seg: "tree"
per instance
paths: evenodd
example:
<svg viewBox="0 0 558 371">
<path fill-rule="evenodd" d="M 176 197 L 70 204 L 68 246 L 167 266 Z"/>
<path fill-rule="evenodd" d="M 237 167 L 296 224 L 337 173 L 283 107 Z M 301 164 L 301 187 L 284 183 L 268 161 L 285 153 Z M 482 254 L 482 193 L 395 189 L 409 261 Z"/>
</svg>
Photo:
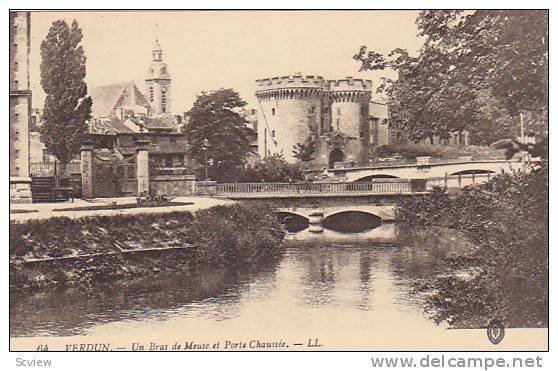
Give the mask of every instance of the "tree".
<svg viewBox="0 0 558 371">
<path fill-rule="evenodd" d="M 83 35 L 75 19 L 69 27 L 65 20 L 59 20 L 52 23 L 45 39 L 41 44 L 41 84 L 46 96 L 44 105 L 43 122 L 41 129 L 41 136 L 46 146 L 60 162 L 62 172 L 67 163 L 78 153 L 81 144 L 88 133 L 87 121 L 90 117 L 92 102 L 90 97 L 86 97 L 87 91 L 87 86 L 84 80 L 86 73 L 85 63 L 86 59 L 81 43 Z"/>
<path fill-rule="evenodd" d="M 242 182 L 289 182 L 303 180 L 304 176 L 302 170 L 298 164 L 289 164 L 284 158 L 282 154 L 275 153 L 251 165 L 246 166 L 241 175 L 239 180 Z"/>
<path fill-rule="evenodd" d="M 315 158 L 314 153 L 316 149 L 315 146 L 315 142 L 312 140 L 310 140 L 305 143 L 298 143 L 293 146 L 293 156 L 298 160 L 303 162 L 307 162 L 311 161 Z"/>
<path fill-rule="evenodd" d="M 189 120 L 183 131 L 187 136 L 189 145 L 188 154 L 200 164 L 204 164 L 206 155 L 204 143 L 205 138 L 209 141 L 208 157 L 212 163 L 209 169 L 210 178 L 219 181 L 233 181 L 237 178 L 245 157 L 249 150 L 249 135 L 254 132 L 246 125 L 247 121 L 236 111 L 248 104 L 241 99 L 238 93 L 231 89 L 221 89 L 213 92 L 203 92 L 197 96 L 192 108 L 186 114 Z"/>
<path fill-rule="evenodd" d="M 469 12 L 452 10 L 432 11 L 421 11 L 416 21 L 420 35 L 426 40 L 417 57 L 411 56 L 405 49 L 395 49 L 385 57 L 362 46 L 353 58 L 361 63 L 360 70 L 380 70 L 391 68 L 399 73 L 396 80 L 385 79 L 379 90 L 387 96 L 390 104 L 390 126 L 405 130 L 413 140 L 419 140 L 434 136 L 447 137 L 450 132 L 477 129 L 477 137 L 493 130 L 485 123 L 498 121 L 508 115 L 517 126 L 519 111 L 528 111 L 540 118 L 546 110 L 548 99 L 548 11 L 479 11 Z M 488 115 L 482 97 L 498 100 L 496 106 L 506 110 L 490 110 Z M 492 115 L 498 111 L 502 115 L 497 118 Z"/>
</svg>

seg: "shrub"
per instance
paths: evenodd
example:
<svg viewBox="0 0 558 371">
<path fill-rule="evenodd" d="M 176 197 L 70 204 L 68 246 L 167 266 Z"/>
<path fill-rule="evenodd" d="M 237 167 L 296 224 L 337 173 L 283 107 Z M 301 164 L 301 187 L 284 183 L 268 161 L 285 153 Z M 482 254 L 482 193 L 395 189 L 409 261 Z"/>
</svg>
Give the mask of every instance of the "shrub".
<svg viewBox="0 0 558 371">
<path fill-rule="evenodd" d="M 199 212 L 193 222 L 190 231 L 192 239 L 197 242 L 196 259 L 200 262 L 223 266 L 228 265 L 236 265 L 240 263 L 255 263 L 262 260 L 271 259 L 279 255 L 282 251 L 280 245 L 285 233 L 273 211 L 268 205 L 262 204 L 251 205 L 249 206 L 236 204 L 229 206 L 218 206 Z"/>
<path fill-rule="evenodd" d="M 484 304 L 483 312 L 500 317 L 508 326 L 533 327 L 547 326 L 548 322 L 548 169 L 546 165 L 527 174 L 519 173 L 498 175 L 485 184 L 466 188 L 460 193 L 451 197 L 442 189 L 436 190 L 430 195 L 412 199 L 400 200 L 396 207 L 396 220 L 415 226 L 428 225 L 438 225 L 458 229 L 462 231 L 479 246 L 477 257 L 484 273 L 469 283 L 455 282 L 456 278 L 444 278 L 438 281 L 438 300 L 449 299 L 446 303 L 459 302 L 466 298 L 459 292 L 453 292 L 450 288 L 465 285 L 475 285 L 473 291 L 484 297 L 491 297 Z M 445 311 L 448 316 L 453 315 L 457 312 L 462 313 L 465 309 L 450 305 Z M 467 306 L 479 306 L 478 300 L 474 303 L 468 299 Z"/>
<path fill-rule="evenodd" d="M 31 220 L 23 222 L 10 222 L 10 273 L 16 284 L 22 286 L 44 285 L 67 281 L 57 270 L 72 272 L 71 276 L 83 283 L 95 282 L 108 277 L 122 277 L 128 274 L 141 275 L 148 274 L 154 269 L 179 269 L 185 264 L 202 264 L 228 266 L 244 264 L 251 265 L 271 261 L 282 253 L 281 242 L 285 234 L 271 207 L 264 205 L 248 205 L 234 204 L 201 210 L 195 214 L 188 212 L 154 213 L 134 215 L 100 216 L 81 218 L 56 217 L 43 220 Z M 37 263 L 32 267 L 25 268 L 24 260 L 28 258 L 47 258 L 94 254 L 101 254 L 85 259 L 66 260 L 62 263 L 53 262 L 52 269 L 43 269 L 47 263 Z M 121 250 L 136 250 L 148 247 L 190 246 L 191 248 L 156 253 L 157 259 L 152 259 L 149 253 L 120 254 Z M 34 283 L 32 277 L 45 277 Z"/>
</svg>

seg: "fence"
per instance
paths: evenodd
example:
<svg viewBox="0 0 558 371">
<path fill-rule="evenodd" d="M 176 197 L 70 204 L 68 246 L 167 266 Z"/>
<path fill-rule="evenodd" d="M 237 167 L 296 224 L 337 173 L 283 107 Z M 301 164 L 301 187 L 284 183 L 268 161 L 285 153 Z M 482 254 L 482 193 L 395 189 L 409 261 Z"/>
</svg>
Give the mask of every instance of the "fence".
<svg viewBox="0 0 558 371">
<path fill-rule="evenodd" d="M 80 165 L 80 161 L 72 161 L 66 164 L 65 174 L 61 174 L 60 169 L 61 167 L 59 161 L 52 161 L 48 162 L 34 162 L 30 163 L 30 176 L 42 176 L 40 177 L 49 176 L 70 176 L 73 174 L 78 174 L 81 172 Z"/>
<path fill-rule="evenodd" d="M 449 164 L 469 162 L 485 162 L 506 161 L 505 156 L 474 158 L 471 156 L 463 156 L 455 158 L 439 158 L 427 156 L 410 159 L 402 158 L 395 158 L 373 159 L 367 162 L 336 162 L 333 169 L 327 169 L 331 171 L 348 169 L 353 168 L 386 168 L 398 166 L 422 166 L 436 164 Z M 307 167 L 306 172 L 314 172 L 323 171 L 324 168 L 328 168 L 328 164 L 315 164 Z"/>
</svg>

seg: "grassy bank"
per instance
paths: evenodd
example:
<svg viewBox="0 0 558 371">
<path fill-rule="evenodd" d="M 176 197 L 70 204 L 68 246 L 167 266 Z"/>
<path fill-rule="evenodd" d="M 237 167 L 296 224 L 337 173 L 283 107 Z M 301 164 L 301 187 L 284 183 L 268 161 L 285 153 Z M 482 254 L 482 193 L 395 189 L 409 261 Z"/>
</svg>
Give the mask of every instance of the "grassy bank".
<svg viewBox="0 0 558 371">
<path fill-rule="evenodd" d="M 548 170 L 545 166 L 529 174 L 508 174 L 500 175 L 483 185 L 464 189 L 461 193 L 450 195 L 440 188 L 431 195 L 398 201 L 396 208 L 396 219 L 400 222 L 418 229 L 424 226 L 441 226 L 459 230 L 478 247 L 474 255 L 462 261 L 448 261 L 446 273 L 433 278 L 421 289 L 435 292 L 428 303 L 437 309 L 439 320 L 449 320 L 456 328 L 483 327 L 493 318 L 499 318 L 509 327 L 548 327 Z M 471 266 L 478 268 L 478 274 L 466 278 L 450 274 Z"/>
<path fill-rule="evenodd" d="M 218 206 L 192 213 L 188 212 L 155 213 L 134 215 L 100 216 L 77 218 L 55 217 L 44 220 L 31 220 L 23 222 L 10 222 L 10 287 L 16 288 L 40 287 L 62 285 L 83 284 L 88 285 L 133 277 L 144 276 L 167 270 L 179 270 L 189 266 L 202 265 L 227 266 L 261 264 L 274 259 L 282 253 L 281 242 L 285 234 L 271 208 L 264 205 L 236 205 Z"/>
</svg>

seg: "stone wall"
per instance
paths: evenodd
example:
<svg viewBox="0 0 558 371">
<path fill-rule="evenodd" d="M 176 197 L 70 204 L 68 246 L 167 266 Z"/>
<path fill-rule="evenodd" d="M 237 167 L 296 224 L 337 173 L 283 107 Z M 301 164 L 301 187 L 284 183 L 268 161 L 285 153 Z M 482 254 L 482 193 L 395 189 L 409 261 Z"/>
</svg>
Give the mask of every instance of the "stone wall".
<svg viewBox="0 0 558 371">
<path fill-rule="evenodd" d="M 150 177 L 149 186 L 150 192 L 151 194 L 172 196 L 185 196 L 195 194 L 196 188 L 195 175 L 190 175 L 173 174 L 169 175 L 158 175 Z"/>
</svg>

